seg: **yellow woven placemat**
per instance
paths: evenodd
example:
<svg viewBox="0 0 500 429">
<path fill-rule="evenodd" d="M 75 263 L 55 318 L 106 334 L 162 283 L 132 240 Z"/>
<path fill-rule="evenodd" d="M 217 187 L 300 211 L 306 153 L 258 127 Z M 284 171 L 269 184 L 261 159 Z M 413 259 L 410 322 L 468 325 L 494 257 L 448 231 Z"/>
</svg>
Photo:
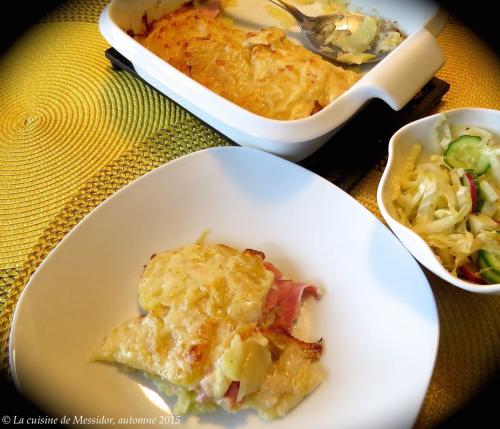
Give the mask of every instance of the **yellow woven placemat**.
<svg viewBox="0 0 500 429">
<path fill-rule="evenodd" d="M 26 33 L 0 60 L 0 222 L 0 356 L 2 369 L 8 371 L 8 337 L 11 319 L 19 294 L 31 275 L 48 253 L 79 220 L 115 191 L 155 167 L 194 150 L 223 145 L 227 142 L 188 113 L 126 73 L 112 72 L 103 54 L 108 46 L 99 33 L 97 26 L 98 17 L 107 0 L 74 0 L 67 2 Z M 500 365 L 500 297 L 484 297 L 460 291 L 429 275 L 438 305 L 441 322 L 441 340 L 437 364 L 417 426 L 430 427 L 463 405 Z M 467 106 L 499 108 L 500 62 L 465 27 L 449 23 L 439 38 L 448 62 L 438 75 L 452 85 L 439 110 Z M 355 190 L 354 196 L 379 217 L 375 195 L 381 172 L 374 168 Z"/>
</svg>

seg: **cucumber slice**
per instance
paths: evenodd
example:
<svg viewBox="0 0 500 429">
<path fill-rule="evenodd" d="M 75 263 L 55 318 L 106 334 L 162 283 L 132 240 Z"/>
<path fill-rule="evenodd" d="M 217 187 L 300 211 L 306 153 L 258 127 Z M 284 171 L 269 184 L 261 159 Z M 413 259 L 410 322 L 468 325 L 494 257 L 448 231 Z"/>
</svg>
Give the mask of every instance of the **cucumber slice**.
<svg viewBox="0 0 500 429">
<path fill-rule="evenodd" d="M 489 283 L 492 284 L 500 283 L 500 255 L 490 252 L 483 250 L 478 250 L 478 264 L 480 269 L 480 273 L 481 277 Z"/>
<path fill-rule="evenodd" d="M 453 168 L 462 168 L 466 170 L 470 170 L 476 175 L 480 175 L 486 172 L 490 166 L 490 160 L 487 154 L 487 145 L 477 136 L 472 136 L 464 135 L 450 143 L 446 149 L 444 157 L 446 163 Z"/>
</svg>

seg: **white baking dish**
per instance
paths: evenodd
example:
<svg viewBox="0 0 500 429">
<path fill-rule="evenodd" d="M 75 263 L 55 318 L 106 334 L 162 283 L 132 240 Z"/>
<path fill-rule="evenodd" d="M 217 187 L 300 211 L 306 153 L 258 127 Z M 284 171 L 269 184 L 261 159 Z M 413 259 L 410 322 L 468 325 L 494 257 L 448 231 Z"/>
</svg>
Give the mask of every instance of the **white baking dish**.
<svg viewBox="0 0 500 429">
<path fill-rule="evenodd" d="M 182 4 L 183 0 L 113 0 L 102 12 L 100 19 L 100 31 L 109 43 L 119 52 L 131 61 L 140 76 L 173 100 L 240 145 L 254 147 L 268 151 L 295 161 L 299 161 L 312 153 L 328 140 L 331 136 L 371 98 L 380 98 L 396 110 L 401 109 L 436 72 L 443 63 L 443 56 L 435 37 L 446 23 L 446 14 L 434 3 L 424 0 L 380 0 L 350 1 L 351 8 L 378 15 L 396 21 L 400 29 L 409 37 L 380 63 L 366 69 L 364 76 L 356 84 L 321 111 L 308 118 L 290 121 L 273 120 L 251 113 L 213 92 L 182 73 L 145 48 L 126 33 L 130 29 L 139 33 L 143 27 L 142 18 L 146 12 L 150 21 L 158 18 Z M 280 22 L 266 13 L 266 7 L 269 3 L 264 0 L 238 0 L 235 7 L 225 9 L 237 25 L 244 28 L 280 26 Z M 302 8 L 305 13 L 316 14 L 320 11 L 317 4 Z M 300 36 L 297 31 L 288 31 L 290 36 L 300 41 Z"/>
</svg>

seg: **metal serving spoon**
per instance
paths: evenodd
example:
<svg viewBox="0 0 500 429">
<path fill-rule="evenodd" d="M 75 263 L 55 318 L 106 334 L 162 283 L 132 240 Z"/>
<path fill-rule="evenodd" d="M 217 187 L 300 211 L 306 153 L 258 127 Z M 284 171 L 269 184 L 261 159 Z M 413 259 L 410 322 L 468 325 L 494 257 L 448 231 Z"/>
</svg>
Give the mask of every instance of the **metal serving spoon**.
<svg viewBox="0 0 500 429">
<path fill-rule="evenodd" d="M 376 62 L 380 60 L 402 42 L 403 37 L 397 28 L 391 23 L 377 17 L 356 13 L 344 12 L 314 17 L 306 16 L 295 7 L 281 0 L 268 0 L 272 3 L 290 13 L 296 20 L 310 49 L 323 56 L 345 64 L 356 64 Z"/>
</svg>

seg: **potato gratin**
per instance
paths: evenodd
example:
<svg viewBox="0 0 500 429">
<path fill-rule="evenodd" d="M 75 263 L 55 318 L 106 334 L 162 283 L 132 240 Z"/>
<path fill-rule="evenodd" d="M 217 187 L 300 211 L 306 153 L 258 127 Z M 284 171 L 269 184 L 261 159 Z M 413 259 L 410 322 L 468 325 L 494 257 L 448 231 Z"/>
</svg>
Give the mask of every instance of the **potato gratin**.
<svg viewBox="0 0 500 429">
<path fill-rule="evenodd" d="M 292 43 L 281 29 L 275 28 L 264 29 L 257 32 L 246 32 L 236 27 L 227 19 L 221 16 L 218 9 L 194 6 L 192 1 L 147 26 L 145 35 L 135 35 L 136 39 L 148 49 L 184 73 L 218 94 L 246 109 L 264 117 L 282 120 L 289 120 L 305 118 L 321 110 L 356 82 L 359 77 L 356 73 L 337 67 L 299 45 Z"/>
<path fill-rule="evenodd" d="M 320 299 L 319 291 L 313 286 L 287 279 L 271 264 L 264 261 L 264 253 L 248 249 L 242 252 L 221 244 L 195 244 L 154 255 L 144 271 L 139 284 L 139 303 L 145 311 L 144 315 L 125 322 L 104 339 L 94 354 L 93 359 L 119 363 L 145 373 L 165 394 L 178 396 L 173 412 L 177 414 L 209 412 L 219 407 L 232 412 L 253 407 L 266 419 L 282 417 L 320 384 L 324 376 L 319 363 L 323 342 L 308 343 L 292 336 L 292 327 L 298 315 L 302 298 L 307 295 Z"/>
</svg>

